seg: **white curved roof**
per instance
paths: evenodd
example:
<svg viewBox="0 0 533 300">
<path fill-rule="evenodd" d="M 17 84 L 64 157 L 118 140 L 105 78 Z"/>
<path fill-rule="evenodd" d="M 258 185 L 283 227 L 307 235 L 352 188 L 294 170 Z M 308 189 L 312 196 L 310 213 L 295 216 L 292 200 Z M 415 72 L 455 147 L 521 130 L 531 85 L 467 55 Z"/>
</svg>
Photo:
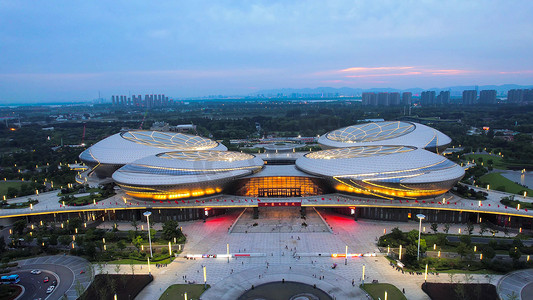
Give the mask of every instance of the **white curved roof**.
<svg viewBox="0 0 533 300">
<path fill-rule="evenodd" d="M 228 150 L 225 146 L 215 141 L 198 136 L 180 133 L 169 132 L 149 131 L 136 130 L 116 134 L 106 138 L 98 142 L 80 154 L 80 159 L 83 161 L 105 164 L 124 165 L 144 157 L 161 153 L 167 151 L 206 150 Z"/>
<path fill-rule="evenodd" d="M 464 175 L 464 171 L 461 167 L 444 157 L 428 151 L 412 147 L 398 146 L 365 146 L 326 150 L 310 153 L 296 160 L 296 166 L 304 172 L 317 175 L 340 178 L 345 177 L 355 180 L 363 180 L 408 183 L 417 183 L 440 182 L 459 179 Z"/>
<path fill-rule="evenodd" d="M 256 171 L 260 170 L 264 164 L 263 160 L 253 155 L 238 152 L 224 151 L 193 151 L 173 152 L 163 153 L 142 158 L 126 165 L 117 170 L 112 176 L 115 181 L 120 184 L 133 185 L 174 185 L 240 177 L 251 174 Z"/>
<path fill-rule="evenodd" d="M 385 121 L 381 122 L 373 122 L 354 125 L 335 130 L 323 135 L 318 139 L 318 143 L 329 148 L 335 148 L 376 145 L 398 145 L 413 146 L 419 148 L 432 148 L 437 147 L 451 143 L 451 139 L 447 136 L 439 131 L 424 125 L 412 122 L 398 121 Z"/>
</svg>

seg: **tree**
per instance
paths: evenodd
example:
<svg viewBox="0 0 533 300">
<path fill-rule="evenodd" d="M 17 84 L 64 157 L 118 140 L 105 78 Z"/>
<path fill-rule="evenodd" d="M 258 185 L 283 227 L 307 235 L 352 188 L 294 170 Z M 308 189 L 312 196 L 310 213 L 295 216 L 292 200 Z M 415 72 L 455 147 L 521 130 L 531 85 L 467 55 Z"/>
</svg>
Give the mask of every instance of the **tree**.
<svg viewBox="0 0 533 300">
<path fill-rule="evenodd" d="M 442 233 L 437 233 L 436 236 L 436 242 L 439 246 L 443 246 L 446 245 L 447 239 L 446 240 L 446 235 Z"/>
<path fill-rule="evenodd" d="M 162 235 L 161 235 L 164 240 L 171 241 L 175 238 L 178 239 L 183 235 L 179 227 L 179 225 L 178 221 L 173 220 L 169 220 L 164 223 L 162 229 Z"/>
<path fill-rule="evenodd" d="M 461 236 L 460 238 L 460 242 L 461 242 L 468 246 L 471 246 L 471 237 L 469 236 Z"/>
<path fill-rule="evenodd" d="M 138 223 L 136 219 L 133 219 L 131 223 L 131 225 L 135 228 L 135 232 L 139 231 L 138 230 Z"/>
<path fill-rule="evenodd" d="M 509 255 L 513 260 L 514 261 L 518 261 L 521 256 L 521 252 L 519 248 L 517 247 L 511 247 L 509 250 Z"/>
<path fill-rule="evenodd" d="M 491 260 L 495 257 L 496 253 L 494 249 L 491 246 L 485 245 L 482 249 L 483 258 L 486 259 Z"/>
<path fill-rule="evenodd" d="M 468 234 L 468 235 L 472 235 L 472 234 L 474 230 L 474 225 L 470 222 L 467 223 L 467 229 L 466 227 Z"/>
<path fill-rule="evenodd" d="M 450 227 L 450 225 L 449 224 L 445 224 L 444 227 L 443 232 L 447 234 L 448 234 Z"/>
<path fill-rule="evenodd" d="M 486 223 L 484 222 L 483 221 L 480 225 L 479 234 L 482 235 L 486 232 L 488 231 L 488 227 Z"/>
<path fill-rule="evenodd" d="M 127 247 L 126 246 L 124 240 L 119 240 L 117 243 L 117 248 L 122 251 L 123 250 Z"/>
<path fill-rule="evenodd" d="M 454 277 L 456 274 L 452 272 L 450 272 L 449 274 L 448 272 L 450 283 L 452 283 L 453 285 L 454 281 Z"/>
<path fill-rule="evenodd" d="M 432 229 L 434 233 L 437 233 L 438 229 L 438 224 L 436 223 L 432 223 L 431 225 L 431 229 Z"/>
<path fill-rule="evenodd" d="M 405 253 L 402 257 L 405 262 L 409 264 L 416 262 L 417 256 L 417 247 L 411 244 L 405 248 Z"/>
<path fill-rule="evenodd" d="M 137 249 L 137 251 L 140 251 L 142 243 L 143 243 L 143 240 L 141 236 L 139 235 L 138 235 L 132 239 L 132 243 Z"/>
<path fill-rule="evenodd" d="M 67 245 L 72 241 L 71 236 L 67 235 L 62 235 L 58 237 L 58 242 L 63 245 Z"/>
<path fill-rule="evenodd" d="M 82 222 L 83 221 L 79 218 L 73 218 L 69 220 L 68 224 L 68 228 L 71 233 L 74 233 L 76 228 L 81 228 Z"/>
<path fill-rule="evenodd" d="M 13 225 L 13 229 L 17 234 L 22 235 L 25 228 L 26 228 L 27 224 L 28 223 L 24 220 L 17 220 Z"/>
<path fill-rule="evenodd" d="M 469 257 L 473 255 L 473 251 L 472 247 L 469 246 L 462 242 L 461 241 L 457 247 L 457 252 L 461 257 L 462 260 L 465 257 Z"/>
</svg>

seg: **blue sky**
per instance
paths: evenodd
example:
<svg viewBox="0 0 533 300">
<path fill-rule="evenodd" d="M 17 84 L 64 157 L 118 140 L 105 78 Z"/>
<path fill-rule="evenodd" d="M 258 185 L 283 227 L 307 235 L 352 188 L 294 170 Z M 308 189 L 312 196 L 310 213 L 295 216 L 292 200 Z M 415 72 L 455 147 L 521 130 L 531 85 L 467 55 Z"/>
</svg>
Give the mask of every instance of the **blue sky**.
<svg viewBox="0 0 533 300">
<path fill-rule="evenodd" d="M 99 90 L 105 98 L 115 94 L 129 94 L 163 93 L 175 97 L 191 97 L 215 94 L 249 94 L 264 89 L 318 87 L 322 86 L 364 88 L 381 87 L 404 88 L 418 87 L 427 88 L 457 85 L 515 84 L 533 84 L 533 0 L 502 1 L 441 1 L 378 0 L 360 1 L 40 1 L 0 1 L 0 102 L 79 101 L 96 98 Z"/>
</svg>

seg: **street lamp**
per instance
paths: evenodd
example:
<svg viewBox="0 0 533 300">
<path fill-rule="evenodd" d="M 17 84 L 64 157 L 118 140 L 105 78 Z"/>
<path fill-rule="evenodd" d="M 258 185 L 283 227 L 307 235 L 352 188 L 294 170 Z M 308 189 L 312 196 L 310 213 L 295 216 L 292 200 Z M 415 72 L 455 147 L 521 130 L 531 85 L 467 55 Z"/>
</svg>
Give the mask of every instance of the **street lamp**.
<svg viewBox="0 0 533 300">
<path fill-rule="evenodd" d="M 422 214 L 418 214 L 416 215 L 419 220 L 419 230 L 418 245 L 417 260 L 419 260 L 420 250 L 420 244 L 421 228 L 421 224 L 422 220 L 426 218 L 426 216 Z"/>
<path fill-rule="evenodd" d="M 153 256 L 152 251 L 151 237 L 150 230 L 149 216 L 152 214 L 150 211 L 147 211 L 142 214 L 147 217 L 147 224 L 149 240 L 150 252 L 150 257 L 152 257 Z"/>
</svg>

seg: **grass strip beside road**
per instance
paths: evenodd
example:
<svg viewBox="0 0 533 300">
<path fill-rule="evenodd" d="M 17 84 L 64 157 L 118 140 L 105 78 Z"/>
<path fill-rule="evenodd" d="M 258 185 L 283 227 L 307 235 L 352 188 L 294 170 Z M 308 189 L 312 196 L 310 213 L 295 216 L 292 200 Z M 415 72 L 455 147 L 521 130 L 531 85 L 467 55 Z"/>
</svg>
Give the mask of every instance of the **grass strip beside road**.
<svg viewBox="0 0 533 300">
<path fill-rule="evenodd" d="M 366 292 L 375 300 L 381 299 L 385 299 L 385 290 L 388 295 L 387 299 L 392 300 L 407 300 L 404 294 L 395 286 L 391 284 L 385 283 L 369 283 L 359 286 Z"/>
<path fill-rule="evenodd" d="M 505 192 L 517 194 L 521 195 L 520 191 L 526 190 L 529 195 L 533 195 L 533 190 L 524 187 L 506 178 L 499 173 L 490 173 L 484 175 L 480 177 L 480 181 L 487 184 L 490 184 L 490 189 L 500 190 L 500 187 L 504 187 Z"/>
<path fill-rule="evenodd" d="M 187 299 L 199 299 L 201 295 L 204 291 L 204 284 L 175 284 L 168 287 L 163 293 L 158 300 L 165 300 L 184 299 L 184 293 L 187 292 Z M 210 285 L 207 285 L 207 289 L 209 289 Z"/>
</svg>

